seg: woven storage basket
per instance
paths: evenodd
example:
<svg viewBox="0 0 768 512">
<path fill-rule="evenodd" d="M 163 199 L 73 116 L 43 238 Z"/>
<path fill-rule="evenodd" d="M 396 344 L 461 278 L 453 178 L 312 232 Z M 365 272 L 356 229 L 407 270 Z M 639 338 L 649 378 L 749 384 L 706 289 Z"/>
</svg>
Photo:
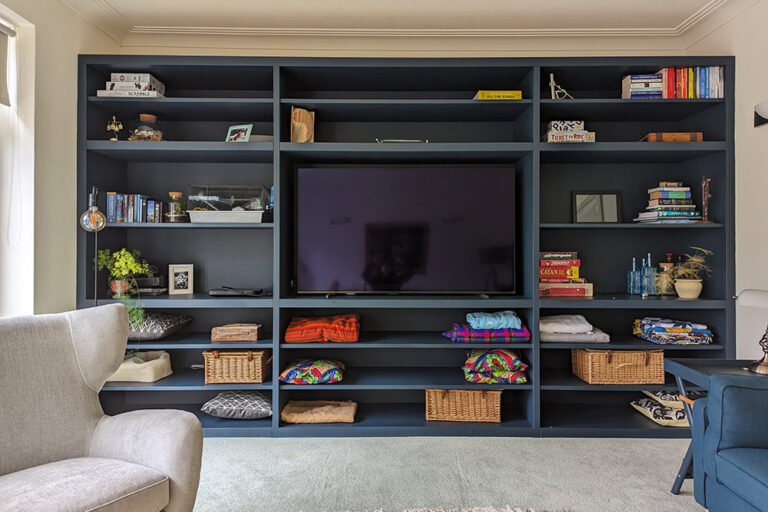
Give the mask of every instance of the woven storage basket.
<svg viewBox="0 0 768 512">
<path fill-rule="evenodd" d="M 589 384 L 663 384 L 665 380 L 663 357 L 663 349 L 642 351 L 624 350 L 614 351 L 606 350 L 572 349 L 572 370 L 574 374 Z"/>
<path fill-rule="evenodd" d="M 501 390 L 451 390 L 427 389 L 425 394 L 426 406 L 426 420 L 431 421 L 487 422 L 501 422 Z"/>
<path fill-rule="evenodd" d="M 268 355 L 267 351 L 260 350 L 254 351 L 222 351 L 215 350 L 203 352 L 205 367 L 205 384 L 228 383 L 263 383 L 270 373 L 272 357 Z"/>
</svg>

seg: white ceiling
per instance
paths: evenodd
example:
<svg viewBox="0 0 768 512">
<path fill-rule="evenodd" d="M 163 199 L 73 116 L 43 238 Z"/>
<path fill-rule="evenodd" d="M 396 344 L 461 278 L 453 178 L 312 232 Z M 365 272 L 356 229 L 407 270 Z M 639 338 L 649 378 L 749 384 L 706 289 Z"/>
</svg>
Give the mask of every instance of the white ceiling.
<svg viewBox="0 0 768 512">
<path fill-rule="evenodd" d="M 138 33 L 251 35 L 258 34 L 359 35 L 364 31 L 372 34 L 460 36 L 559 35 L 641 35 L 676 36 L 683 33 L 721 8 L 730 0 L 218 0 L 62 0 L 120 42 L 126 35 Z"/>
</svg>

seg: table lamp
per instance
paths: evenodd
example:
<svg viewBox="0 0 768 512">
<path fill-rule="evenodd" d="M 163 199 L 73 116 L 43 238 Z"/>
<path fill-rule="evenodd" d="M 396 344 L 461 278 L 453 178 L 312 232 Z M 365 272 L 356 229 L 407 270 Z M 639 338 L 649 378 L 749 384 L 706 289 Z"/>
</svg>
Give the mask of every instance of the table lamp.
<svg viewBox="0 0 768 512">
<path fill-rule="evenodd" d="M 739 304 L 743 306 L 747 306 L 763 308 L 768 308 L 768 291 L 760 290 L 744 290 L 738 296 Z M 755 373 L 763 375 L 768 375 L 768 327 L 759 342 L 764 354 L 763 358 L 750 364 L 748 370 Z"/>
</svg>

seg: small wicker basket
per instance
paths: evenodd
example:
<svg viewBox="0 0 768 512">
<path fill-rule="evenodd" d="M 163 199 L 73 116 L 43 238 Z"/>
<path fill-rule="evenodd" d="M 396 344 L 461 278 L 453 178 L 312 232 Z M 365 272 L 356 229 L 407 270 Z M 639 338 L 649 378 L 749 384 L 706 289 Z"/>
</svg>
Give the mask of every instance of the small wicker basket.
<svg viewBox="0 0 768 512">
<path fill-rule="evenodd" d="M 665 381 L 663 349 L 645 351 L 623 350 L 614 351 L 608 350 L 572 349 L 572 373 L 589 384 L 663 384 Z"/>
<path fill-rule="evenodd" d="M 215 350 L 203 352 L 205 367 L 205 384 L 230 383 L 262 383 L 270 374 L 272 357 L 265 350 L 249 351 L 222 351 Z"/>
<path fill-rule="evenodd" d="M 501 390 L 451 390 L 427 389 L 425 394 L 426 408 L 426 421 L 485 422 L 501 422 Z"/>
</svg>

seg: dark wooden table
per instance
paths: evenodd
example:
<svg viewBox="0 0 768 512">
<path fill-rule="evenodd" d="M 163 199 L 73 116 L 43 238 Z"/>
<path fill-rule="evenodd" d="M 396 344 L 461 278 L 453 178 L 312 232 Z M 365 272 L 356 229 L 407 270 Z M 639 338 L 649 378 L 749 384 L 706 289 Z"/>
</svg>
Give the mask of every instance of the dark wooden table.
<svg viewBox="0 0 768 512">
<path fill-rule="evenodd" d="M 753 361 L 749 360 L 734 360 L 691 358 L 665 358 L 664 363 L 665 371 L 673 375 L 677 384 L 679 393 L 683 396 L 687 396 L 685 385 L 686 382 L 698 387 L 707 389 L 709 377 L 718 374 L 757 376 L 754 372 L 750 372 L 745 368 Z M 691 478 L 693 448 L 691 443 L 688 448 L 671 490 L 672 494 L 678 494 L 683 483 L 686 478 Z M 691 408 L 688 404 L 684 403 L 685 412 L 690 426 L 693 427 L 693 420 Z"/>
</svg>

